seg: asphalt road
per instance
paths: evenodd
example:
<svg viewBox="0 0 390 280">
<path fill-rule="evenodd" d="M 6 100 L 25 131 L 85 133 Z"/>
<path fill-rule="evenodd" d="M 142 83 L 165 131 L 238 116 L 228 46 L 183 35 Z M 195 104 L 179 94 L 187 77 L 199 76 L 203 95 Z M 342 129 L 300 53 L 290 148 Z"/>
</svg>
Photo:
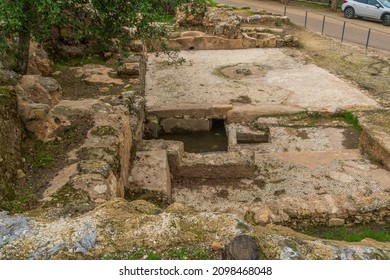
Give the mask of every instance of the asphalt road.
<svg viewBox="0 0 390 280">
<path fill-rule="evenodd" d="M 324 34 L 341 40 L 344 22 L 346 22 L 344 36 L 344 41 L 361 45 L 366 46 L 369 30 L 371 29 L 369 40 L 368 47 L 373 48 L 390 51 L 390 27 L 385 27 L 379 22 L 358 19 L 346 20 L 340 13 L 336 13 L 308 10 L 306 23 L 306 27 L 314 31 L 321 32 Z M 258 8 L 263 9 L 269 12 L 277 14 L 284 14 L 285 7 L 286 6 L 275 1 L 247 0 L 216 0 L 216 2 L 239 7 L 250 7 L 254 10 Z M 288 5 L 286 9 L 286 14 L 294 24 L 305 26 L 305 19 L 306 11 L 305 9 Z M 324 29 L 322 30 L 324 15 L 325 19 Z"/>
</svg>

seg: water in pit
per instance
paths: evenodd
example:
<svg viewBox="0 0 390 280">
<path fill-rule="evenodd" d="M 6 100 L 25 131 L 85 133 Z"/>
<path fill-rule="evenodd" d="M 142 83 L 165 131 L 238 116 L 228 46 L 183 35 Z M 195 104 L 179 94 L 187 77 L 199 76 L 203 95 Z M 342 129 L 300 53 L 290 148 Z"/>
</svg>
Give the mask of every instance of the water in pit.
<svg viewBox="0 0 390 280">
<path fill-rule="evenodd" d="M 160 139 L 180 141 L 184 143 L 184 151 L 191 153 L 205 153 L 226 152 L 228 148 L 228 140 L 225 129 L 224 120 L 217 120 L 213 119 L 212 123 L 212 127 L 210 131 L 206 132 L 199 132 L 188 134 L 167 134 L 158 136 Z"/>
</svg>

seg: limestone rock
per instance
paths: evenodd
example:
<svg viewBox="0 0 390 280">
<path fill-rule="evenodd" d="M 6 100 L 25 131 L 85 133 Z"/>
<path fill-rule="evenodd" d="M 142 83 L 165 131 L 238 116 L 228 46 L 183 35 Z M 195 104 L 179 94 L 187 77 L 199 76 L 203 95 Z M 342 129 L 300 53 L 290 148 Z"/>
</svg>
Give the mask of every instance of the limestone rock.
<svg viewBox="0 0 390 280">
<path fill-rule="evenodd" d="M 194 3 L 189 3 L 191 4 L 185 4 L 177 8 L 176 13 L 175 19 L 177 25 L 182 26 L 188 25 L 193 26 L 197 26 L 202 24 L 202 20 L 204 16 L 205 10 L 203 6 L 202 5 L 198 5 Z"/>
<path fill-rule="evenodd" d="M 208 33 L 217 36 L 223 37 L 229 39 L 242 39 L 241 31 L 240 27 L 242 18 L 236 14 L 232 11 L 221 9 L 212 9 L 205 14 L 203 21 L 203 25 L 206 29 Z"/>
<path fill-rule="evenodd" d="M 215 251 L 219 251 L 223 250 L 224 247 L 223 246 L 220 242 L 216 241 L 214 241 L 211 246 L 212 250 Z"/>
<path fill-rule="evenodd" d="M 72 67 L 71 69 L 75 71 L 77 76 L 83 78 L 83 80 L 89 83 L 113 84 L 120 85 L 124 84 L 123 79 L 113 78 L 108 74 L 114 72 L 114 69 L 103 65 L 93 64 L 88 64 L 81 67 Z"/>
<path fill-rule="evenodd" d="M 118 75 L 123 76 L 135 76 L 139 75 L 139 63 L 124 63 L 124 64 L 118 67 Z"/>
<path fill-rule="evenodd" d="M 20 101 L 33 103 L 44 104 L 48 105 L 51 107 L 55 105 L 60 101 L 62 94 L 62 90 L 60 85 L 55 79 L 47 77 L 43 77 L 36 75 L 24 75 L 17 85 L 18 97 Z M 21 114 L 22 116 L 25 114 Z"/>
<path fill-rule="evenodd" d="M 53 71 L 53 63 L 52 63 L 43 47 L 33 42 L 30 46 L 29 60 L 28 67 L 28 71 L 27 73 L 31 75 L 41 75 L 46 76 L 52 73 Z"/>
<path fill-rule="evenodd" d="M 140 66 L 141 56 L 135 55 L 122 59 L 120 62 L 120 64 L 117 70 L 118 75 L 121 76 L 139 76 L 140 74 Z"/>
<path fill-rule="evenodd" d="M 268 207 L 264 207 L 257 213 L 256 218 L 256 223 L 260 225 L 264 225 L 268 223 L 270 219 L 270 211 Z"/>
<path fill-rule="evenodd" d="M 15 85 L 19 79 L 20 77 L 17 73 L 11 70 L 2 69 L 0 66 L 0 86 L 4 86 Z"/>
<path fill-rule="evenodd" d="M 329 220 L 328 224 L 330 227 L 343 226 L 345 224 L 345 220 L 343 219 L 333 218 Z"/>
</svg>

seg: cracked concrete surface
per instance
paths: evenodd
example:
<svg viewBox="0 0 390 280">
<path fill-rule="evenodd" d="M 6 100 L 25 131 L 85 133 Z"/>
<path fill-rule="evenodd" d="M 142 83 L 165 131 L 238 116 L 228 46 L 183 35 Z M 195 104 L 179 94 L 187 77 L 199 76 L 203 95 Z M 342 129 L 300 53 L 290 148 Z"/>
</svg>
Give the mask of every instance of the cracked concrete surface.
<svg viewBox="0 0 390 280">
<path fill-rule="evenodd" d="M 232 104 L 239 107 L 243 103 L 257 106 L 272 105 L 280 105 L 291 106 L 309 110 L 317 110 L 333 112 L 339 109 L 370 109 L 379 107 L 378 103 L 358 89 L 323 69 L 311 64 L 306 64 L 299 51 L 282 49 L 247 49 L 243 50 L 228 50 L 184 51 L 179 54 L 186 59 L 185 65 L 177 66 L 165 64 L 163 58 L 150 55 L 147 76 L 147 107 L 161 107 L 184 103 L 189 104 Z M 249 69 L 253 73 L 249 74 L 242 69 Z M 238 71 L 233 71 L 236 65 Z"/>
</svg>

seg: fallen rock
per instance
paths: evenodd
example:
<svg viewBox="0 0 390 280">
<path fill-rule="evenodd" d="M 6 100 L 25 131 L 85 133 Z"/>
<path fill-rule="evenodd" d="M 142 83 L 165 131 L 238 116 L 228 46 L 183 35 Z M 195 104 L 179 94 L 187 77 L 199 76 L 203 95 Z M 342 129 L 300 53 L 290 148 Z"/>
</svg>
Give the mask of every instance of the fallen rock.
<svg viewBox="0 0 390 280">
<path fill-rule="evenodd" d="M 218 241 L 214 241 L 211 246 L 212 250 L 215 251 L 219 251 L 223 250 L 224 246 L 219 242 Z"/>
</svg>

